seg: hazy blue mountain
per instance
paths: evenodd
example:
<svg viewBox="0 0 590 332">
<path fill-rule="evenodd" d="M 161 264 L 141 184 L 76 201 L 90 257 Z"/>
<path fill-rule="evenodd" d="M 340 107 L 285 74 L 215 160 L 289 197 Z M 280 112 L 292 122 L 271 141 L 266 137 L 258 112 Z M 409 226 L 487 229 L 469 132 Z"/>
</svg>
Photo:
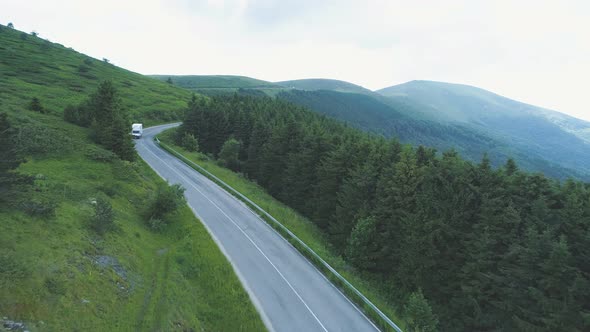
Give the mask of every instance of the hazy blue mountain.
<svg viewBox="0 0 590 332">
<path fill-rule="evenodd" d="M 429 81 L 413 81 L 375 91 L 380 94 L 387 97 L 392 101 L 410 103 L 417 106 L 414 116 L 433 119 L 446 122 L 458 122 L 487 124 L 487 121 L 493 118 L 511 119 L 526 116 L 540 117 L 558 126 L 565 131 L 573 134 L 585 141 L 590 143 L 590 123 L 558 112 L 516 101 L 476 87 L 466 85 Z"/>
<path fill-rule="evenodd" d="M 590 123 L 561 113 L 519 102 L 479 88 L 465 85 L 426 81 L 414 81 L 376 91 L 387 97 L 394 103 L 406 103 L 414 106 L 413 111 L 405 114 L 416 118 L 429 119 L 442 123 L 453 124 L 460 124 L 499 139 L 504 139 L 524 153 L 541 157 L 559 165 L 586 173 L 590 173 Z"/>
</svg>

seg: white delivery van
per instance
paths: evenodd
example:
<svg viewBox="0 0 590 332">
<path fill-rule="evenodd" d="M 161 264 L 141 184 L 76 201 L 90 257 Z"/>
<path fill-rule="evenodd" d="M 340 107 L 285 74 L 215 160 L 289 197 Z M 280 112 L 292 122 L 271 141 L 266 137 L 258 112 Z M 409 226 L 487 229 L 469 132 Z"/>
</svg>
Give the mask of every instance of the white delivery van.
<svg viewBox="0 0 590 332">
<path fill-rule="evenodd" d="M 135 123 L 133 124 L 132 125 L 132 134 L 133 138 L 138 139 L 142 137 L 143 129 L 143 125 L 140 123 Z"/>
</svg>

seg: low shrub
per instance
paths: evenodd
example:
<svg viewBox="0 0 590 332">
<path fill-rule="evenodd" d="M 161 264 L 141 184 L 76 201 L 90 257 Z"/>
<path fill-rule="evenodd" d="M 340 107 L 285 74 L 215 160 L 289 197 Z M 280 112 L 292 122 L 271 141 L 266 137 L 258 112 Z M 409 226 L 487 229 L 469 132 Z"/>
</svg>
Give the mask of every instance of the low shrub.
<svg viewBox="0 0 590 332">
<path fill-rule="evenodd" d="M 193 134 L 190 134 L 185 132 L 181 140 L 181 146 L 185 148 L 188 151 L 194 152 L 198 151 L 199 147 L 198 141 Z"/>
<path fill-rule="evenodd" d="M 57 203 L 49 200 L 26 200 L 28 201 L 21 202 L 20 206 L 23 211 L 29 215 L 34 217 L 45 218 L 51 218 L 55 216 L 55 210 L 57 207 Z"/>
<path fill-rule="evenodd" d="M 166 225 L 166 222 L 159 218 L 150 218 L 146 223 L 151 230 L 157 232 L 163 231 Z"/>
<path fill-rule="evenodd" d="M 159 186 L 151 199 L 146 212 L 146 219 L 149 225 L 151 220 L 164 219 L 165 216 L 177 210 L 181 205 L 185 203 L 184 193 L 185 189 L 179 184 L 175 184 L 171 186 Z"/>
<path fill-rule="evenodd" d="M 81 73 L 87 73 L 90 69 L 90 67 L 84 64 L 82 64 L 78 66 L 78 72 Z"/>
<path fill-rule="evenodd" d="M 99 185 L 98 189 L 109 197 L 113 197 L 118 194 L 121 189 L 120 185 L 111 183 L 104 183 L 100 185 Z"/>
<path fill-rule="evenodd" d="M 46 111 L 42 104 L 41 103 L 39 98 L 35 97 L 34 96 L 28 106 L 29 110 L 36 112 L 42 113 L 46 113 Z"/>
<path fill-rule="evenodd" d="M 91 160 L 102 162 L 110 162 L 116 159 L 116 155 L 112 152 L 102 148 L 94 146 L 91 146 L 86 149 L 85 154 L 86 157 Z"/>
<path fill-rule="evenodd" d="M 18 152 L 22 155 L 49 156 L 47 155 L 58 154 L 62 155 L 72 150 L 74 144 L 73 143 L 71 138 L 64 133 L 54 129 L 43 126 L 34 122 L 30 122 L 25 125 L 19 125 L 15 137 L 16 144 Z"/>
<path fill-rule="evenodd" d="M 93 116 L 92 112 L 88 103 L 82 103 L 76 106 L 72 105 L 68 105 L 64 110 L 63 115 L 65 121 L 84 127 L 88 127 L 91 125 Z"/>
<path fill-rule="evenodd" d="M 96 200 L 94 204 L 95 209 L 94 214 L 91 218 L 91 228 L 99 234 L 103 234 L 114 229 L 115 223 L 114 225 L 115 215 L 112 206 L 108 199 L 99 196 Z"/>
<path fill-rule="evenodd" d="M 46 278 L 44 284 L 49 293 L 56 295 L 64 295 L 66 292 L 66 284 L 64 280 L 55 276 L 51 276 Z"/>
<path fill-rule="evenodd" d="M 19 281 L 29 276 L 30 272 L 27 264 L 17 257 L 13 252 L 1 248 L 0 253 L 0 287 L 2 284 L 9 285 L 15 282 Z"/>
<path fill-rule="evenodd" d="M 118 159 L 114 159 L 112 165 L 113 165 L 112 169 L 115 179 L 129 181 L 133 181 L 138 180 L 138 164 L 131 162 L 122 160 Z"/>
</svg>

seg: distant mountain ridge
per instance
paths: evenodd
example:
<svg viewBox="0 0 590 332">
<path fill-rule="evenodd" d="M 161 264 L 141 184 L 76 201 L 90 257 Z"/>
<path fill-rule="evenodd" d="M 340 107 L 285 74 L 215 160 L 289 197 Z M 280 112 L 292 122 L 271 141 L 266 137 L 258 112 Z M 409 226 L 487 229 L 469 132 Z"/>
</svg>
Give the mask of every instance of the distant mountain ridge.
<svg viewBox="0 0 590 332">
<path fill-rule="evenodd" d="M 441 121 L 458 122 L 481 121 L 491 117 L 511 117 L 527 115 L 540 116 L 587 141 L 590 142 L 587 132 L 590 127 L 590 123 L 559 112 L 539 107 L 513 100 L 480 88 L 467 85 L 432 81 L 416 80 L 375 91 L 387 98 L 409 100 L 421 106 L 422 113 Z"/>
<path fill-rule="evenodd" d="M 523 168 L 533 171 L 541 171 L 550 176 L 559 178 L 574 177 L 590 180 L 590 123 L 561 113 L 519 102 L 473 86 L 431 81 L 413 81 L 374 91 L 348 82 L 329 79 L 307 79 L 278 82 L 274 83 L 236 76 L 224 76 L 226 88 L 219 88 L 212 93 L 206 89 L 191 87 L 182 76 L 172 76 L 173 83 L 198 92 L 211 94 L 226 93 L 239 93 L 280 98 L 334 118 L 340 119 L 358 128 L 387 136 L 398 137 L 402 142 L 418 145 L 432 146 L 441 151 L 454 148 L 470 160 L 477 161 L 487 152 L 496 166 L 513 156 Z M 206 81 L 217 76 L 198 76 L 199 80 Z M 168 76 L 163 75 L 157 78 L 164 79 Z"/>
<path fill-rule="evenodd" d="M 590 172 L 590 123 L 564 114 L 516 101 L 482 89 L 466 85 L 427 81 L 413 81 L 376 91 L 392 100 L 401 100 L 417 105 L 421 117 L 445 123 L 459 123 L 491 136 L 510 140 L 512 145 L 519 146 L 523 153 L 530 153 L 554 162 L 565 167 L 580 170 L 586 173 Z"/>
<path fill-rule="evenodd" d="M 283 88 L 277 84 L 270 82 L 244 76 L 230 75 L 148 75 L 148 76 L 165 81 L 169 79 L 175 84 L 188 89 L 225 89 L 248 88 Z"/>
<path fill-rule="evenodd" d="M 315 91 L 320 90 L 328 90 L 340 92 L 356 93 L 369 95 L 373 95 L 374 92 L 361 86 L 351 83 L 343 81 L 331 79 L 301 79 L 295 80 L 276 82 L 276 84 L 289 88 L 301 90 Z"/>
</svg>

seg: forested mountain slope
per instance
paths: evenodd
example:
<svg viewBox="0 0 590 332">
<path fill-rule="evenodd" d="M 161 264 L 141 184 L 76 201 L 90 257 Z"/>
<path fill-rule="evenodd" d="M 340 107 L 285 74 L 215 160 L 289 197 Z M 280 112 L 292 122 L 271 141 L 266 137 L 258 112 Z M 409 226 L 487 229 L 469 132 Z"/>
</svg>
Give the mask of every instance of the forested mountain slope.
<svg viewBox="0 0 590 332">
<path fill-rule="evenodd" d="M 585 160 L 590 158 L 590 154 L 585 156 L 564 156 L 565 160 L 575 161 L 564 166 L 557 155 L 548 155 L 547 147 L 534 148 L 522 140 L 517 140 L 505 135 L 498 135 L 479 127 L 475 127 L 463 122 L 438 121 L 438 119 L 422 115 L 416 116 L 417 112 L 426 108 L 412 101 L 394 100 L 390 101 L 374 96 L 325 90 L 313 91 L 291 90 L 279 92 L 276 97 L 346 122 L 355 127 L 368 131 L 400 139 L 401 142 L 434 147 L 441 152 L 453 148 L 472 161 L 477 161 L 487 152 L 494 166 L 500 165 L 511 157 L 515 158 L 523 168 L 533 171 L 539 171 L 553 177 L 566 178 L 571 176 L 583 179 L 590 179 L 590 164 L 576 165 L 575 160 Z M 558 137 L 565 135 L 577 142 L 573 135 L 559 131 L 552 133 Z M 566 146 L 565 150 L 571 152 L 572 148 Z"/>
<path fill-rule="evenodd" d="M 179 145 L 189 133 L 198 139 L 200 151 L 219 157 L 220 162 L 256 181 L 271 194 L 309 218 L 324 231 L 328 240 L 349 264 L 380 286 L 383 294 L 396 304 L 409 324 L 418 320 L 427 331 L 584 331 L 590 329 L 587 318 L 590 311 L 590 269 L 588 249 L 590 245 L 590 184 L 570 180 L 561 182 L 520 170 L 517 163 L 510 159 L 502 167 L 493 168 L 486 157 L 476 164 L 451 151 L 438 155 L 428 147 L 413 148 L 398 141 L 364 133 L 333 120 L 276 99 L 233 96 L 192 103 L 177 137 Z"/>
</svg>

